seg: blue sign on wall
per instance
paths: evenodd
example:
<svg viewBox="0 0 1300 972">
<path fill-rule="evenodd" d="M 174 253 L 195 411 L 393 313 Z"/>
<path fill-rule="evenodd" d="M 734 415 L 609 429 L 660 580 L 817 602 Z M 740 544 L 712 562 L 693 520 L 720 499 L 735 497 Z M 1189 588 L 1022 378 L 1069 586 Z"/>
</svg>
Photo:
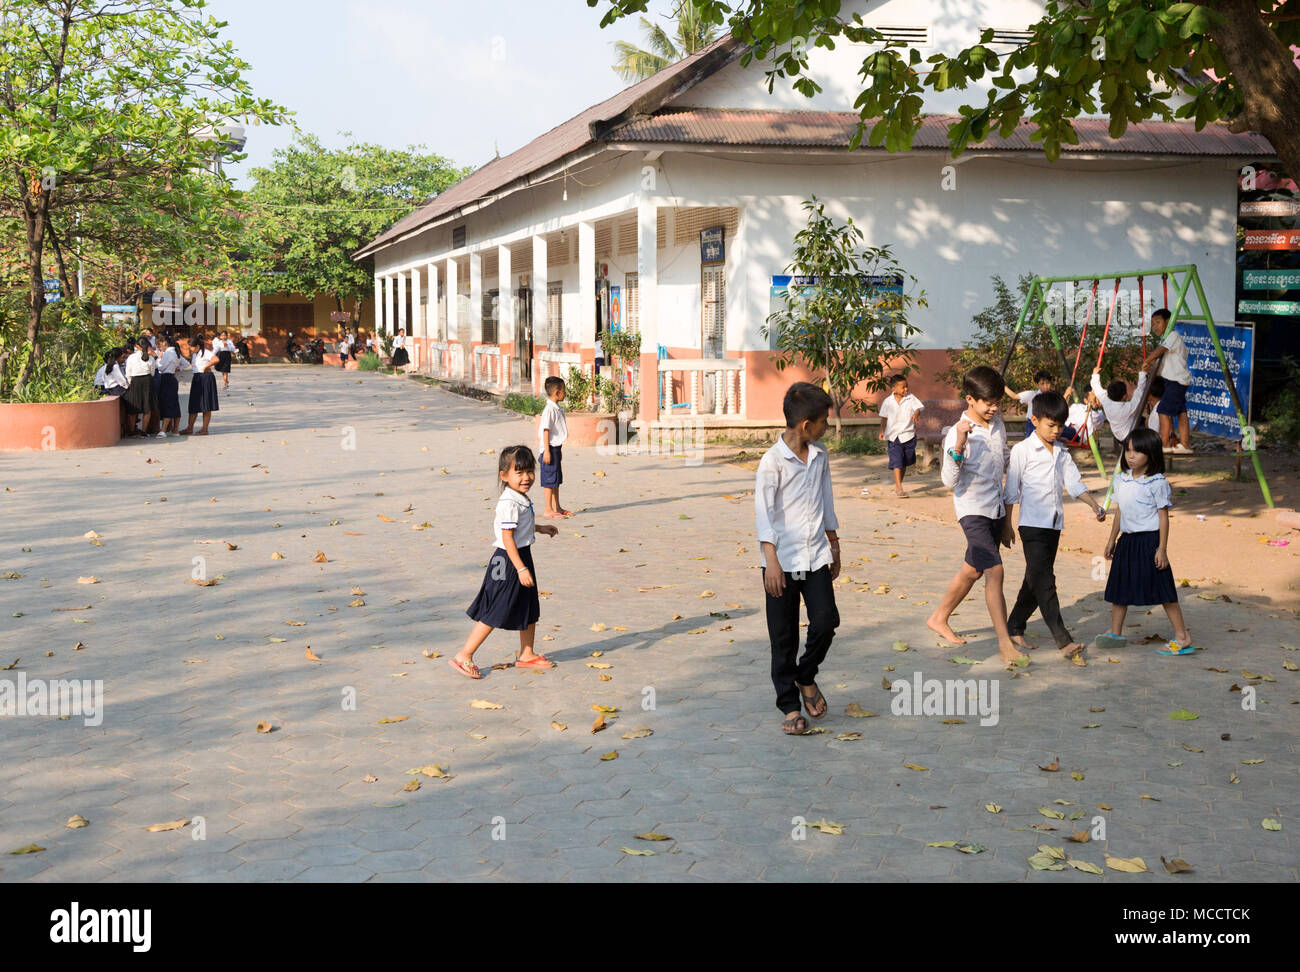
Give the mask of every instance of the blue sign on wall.
<svg viewBox="0 0 1300 972">
<path fill-rule="evenodd" d="M 1193 378 L 1186 397 L 1188 414 L 1192 429 L 1233 440 L 1241 439 L 1241 429 L 1207 325 L 1200 323 L 1178 322 L 1174 328 L 1182 337 L 1188 349 L 1188 368 Z M 1216 324 L 1216 332 L 1233 377 L 1236 390 L 1249 421 L 1254 342 L 1254 329 Z"/>
<path fill-rule="evenodd" d="M 724 261 L 725 255 L 724 226 L 717 226 L 702 230 L 700 234 L 701 256 L 701 263 L 716 263 Z"/>
</svg>

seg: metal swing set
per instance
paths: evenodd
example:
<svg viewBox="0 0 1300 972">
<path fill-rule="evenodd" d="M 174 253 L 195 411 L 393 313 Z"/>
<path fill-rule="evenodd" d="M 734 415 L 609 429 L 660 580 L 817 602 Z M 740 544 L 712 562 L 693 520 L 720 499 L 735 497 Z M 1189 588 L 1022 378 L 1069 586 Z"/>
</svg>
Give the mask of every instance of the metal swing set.
<svg viewBox="0 0 1300 972">
<path fill-rule="evenodd" d="M 1098 355 L 1097 366 L 1101 365 L 1119 301 L 1121 281 L 1126 278 L 1137 278 L 1140 314 L 1145 317 L 1144 278 L 1159 276 L 1163 284 L 1164 304 L 1171 312 L 1170 327 L 1180 320 L 1203 322 L 1206 326 L 1224 376 L 1225 383 L 1241 429 L 1241 450 L 1250 456 L 1265 502 L 1270 509 L 1274 506 L 1256 447 L 1255 430 L 1250 425 L 1230 372 L 1195 264 L 1142 270 L 1034 278 L 1028 291 L 1000 371 L 1004 377 L 1019 337 L 1026 325 L 1036 327 L 1045 325 L 1065 371 L 1070 374 L 1070 388 L 1074 386 L 1088 329 L 1092 321 L 1101 280 L 1115 280 Z M 1092 284 L 1073 368 L 1069 362 L 1048 308 L 1048 296 L 1055 284 Z M 1094 435 L 1089 433 L 1087 440 L 1100 474 L 1108 475 Z M 1153 376 L 1149 375 L 1144 386 L 1134 392 L 1144 402 Z M 1142 353 L 1145 360 L 1147 349 L 1145 320 L 1142 329 Z M 1169 301 L 1169 285 L 1171 278 L 1174 285 L 1174 302 Z M 1104 506 L 1109 506 L 1111 495 L 1109 488 Z M 1199 313 L 1192 313 L 1192 297 Z"/>
</svg>

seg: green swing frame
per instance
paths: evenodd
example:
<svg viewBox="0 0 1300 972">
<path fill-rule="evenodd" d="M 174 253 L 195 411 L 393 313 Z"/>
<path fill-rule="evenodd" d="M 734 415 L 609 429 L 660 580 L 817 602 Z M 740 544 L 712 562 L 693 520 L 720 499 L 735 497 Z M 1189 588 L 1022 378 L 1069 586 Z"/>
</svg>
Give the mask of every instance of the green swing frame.
<svg viewBox="0 0 1300 972">
<path fill-rule="evenodd" d="M 1117 283 L 1126 278 L 1164 277 L 1174 285 L 1175 297 L 1171 306 L 1171 326 L 1181 320 L 1204 322 L 1225 378 L 1225 382 L 1242 432 L 1242 451 L 1250 456 L 1265 503 L 1271 509 L 1274 503 L 1265 478 L 1256 446 L 1255 430 L 1249 425 L 1244 407 L 1235 388 L 1195 264 L 1129 271 L 1038 277 L 1030 285 L 1000 371 L 1005 375 L 1019 337 L 1026 325 L 1033 327 L 1045 325 L 1067 375 L 1072 372 L 1058 333 L 1047 312 L 1047 295 L 1053 286 L 1060 283 L 1088 283 L 1113 280 Z M 1104 477 L 1107 472 L 1094 436 L 1090 436 L 1089 443 L 1100 474 Z M 1193 296 L 1200 313 L 1191 313 Z M 1147 388 L 1143 386 L 1134 393 L 1145 397 Z M 1108 488 L 1105 506 L 1109 506 L 1111 494 Z"/>
</svg>

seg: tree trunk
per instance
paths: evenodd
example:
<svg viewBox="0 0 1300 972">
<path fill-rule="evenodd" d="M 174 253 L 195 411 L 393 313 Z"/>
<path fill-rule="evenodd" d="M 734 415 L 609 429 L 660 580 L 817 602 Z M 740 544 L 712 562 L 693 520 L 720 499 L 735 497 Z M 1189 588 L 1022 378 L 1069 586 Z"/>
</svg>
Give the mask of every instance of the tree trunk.
<svg viewBox="0 0 1300 972">
<path fill-rule="evenodd" d="M 1214 7 L 1223 17 L 1225 22 L 1215 27 L 1211 34 L 1244 97 L 1243 114 L 1233 129 L 1257 131 L 1269 140 L 1290 177 L 1300 179 L 1300 74 L 1292 53 L 1265 22 L 1255 0 L 1222 0 Z"/>
<path fill-rule="evenodd" d="M 59 242 L 52 225 L 47 227 L 49 238 L 55 255 L 58 274 L 61 285 L 63 301 L 70 303 L 78 296 L 73 291 Z"/>
<path fill-rule="evenodd" d="M 31 194 L 25 194 L 23 205 L 29 272 L 29 310 L 26 340 L 31 346 L 31 351 L 24 363 L 15 381 L 14 391 L 19 391 L 27 382 L 40 355 L 39 333 L 42 313 L 45 306 L 42 258 L 46 225 L 44 207 L 39 201 L 34 204 Z"/>
</svg>

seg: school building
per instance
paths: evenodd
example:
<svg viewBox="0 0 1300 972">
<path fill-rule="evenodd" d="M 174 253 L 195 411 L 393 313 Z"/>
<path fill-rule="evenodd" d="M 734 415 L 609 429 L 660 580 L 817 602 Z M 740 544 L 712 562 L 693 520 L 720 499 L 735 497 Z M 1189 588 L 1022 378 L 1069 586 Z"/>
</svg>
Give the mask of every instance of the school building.
<svg viewBox="0 0 1300 972">
<path fill-rule="evenodd" d="M 537 389 L 545 376 L 592 364 L 597 335 L 613 325 L 640 332 L 640 418 L 653 421 L 682 407 L 728 422 L 779 420 L 782 393 L 799 371 L 777 372 L 763 327 L 791 258 L 794 235 L 806 224 L 801 202 L 815 194 L 838 221 L 852 216 L 870 245 L 890 244 L 899 263 L 918 278 L 930 303 L 910 318 L 921 330 L 913 391 L 924 397 L 950 398 L 934 377 L 972 333 L 971 316 L 993 301 L 992 274 L 1014 283 L 1020 273 L 1064 274 L 1197 263 L 1216 320 L 1234 320 L 1238 169 L 1249 161 L 1274 157 L 1266 139 L 1213 125 L 1198 133 L 1190 123 L 1142 122 L 1111 140 L 1105 119 L 1078 120 L 1079 142 L 1049 164 L 1023 125 L 1007 139 L 992 137 L 953 161 L 944 132 L 962 102 L 982 103 L 987 86 L 929 95 L 925 121 L 910 153 L 892 154 L 866 146 L 849 153 L 864 46 L 845 43 L 811 52 L 811 74 L 824 89 L 810 100 L 779 80 L 769 94 L 761 61 L 740 65 L 745 46 L 726 36 L 704 50 L 587 109 L 509 155 L 493 160 L 387 230 L 354 256 L 374 258 L 378 328 L 414 335 L 413 361 L 418 370 L 497 388 Z M 954 6 L 934 0 L 892 0 L 843 5 L 863 11 L 865 21 L 926 56 L 975 44 L 984 28 L 996 28 L 995 48 L 1010 50 L 1042 14 L 1042 3 L 1025 0 Z"/>
</svg>

